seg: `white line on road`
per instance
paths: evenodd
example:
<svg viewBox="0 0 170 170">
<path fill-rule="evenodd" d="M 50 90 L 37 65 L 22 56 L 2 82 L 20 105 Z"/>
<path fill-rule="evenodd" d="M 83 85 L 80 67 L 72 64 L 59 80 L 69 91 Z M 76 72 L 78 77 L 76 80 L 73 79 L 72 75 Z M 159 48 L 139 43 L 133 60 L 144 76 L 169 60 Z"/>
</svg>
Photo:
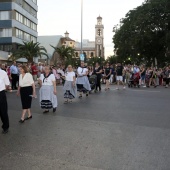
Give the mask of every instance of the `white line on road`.
<svg viewBox="0 0 170 170">
<path fill-rule="evenodd" d="M 142 90 L 132 90 L 130 91 L 143 92 L 151 92 L 156 93 L 160 93 L 160 91 L 154 91 Z"/>
</svg>

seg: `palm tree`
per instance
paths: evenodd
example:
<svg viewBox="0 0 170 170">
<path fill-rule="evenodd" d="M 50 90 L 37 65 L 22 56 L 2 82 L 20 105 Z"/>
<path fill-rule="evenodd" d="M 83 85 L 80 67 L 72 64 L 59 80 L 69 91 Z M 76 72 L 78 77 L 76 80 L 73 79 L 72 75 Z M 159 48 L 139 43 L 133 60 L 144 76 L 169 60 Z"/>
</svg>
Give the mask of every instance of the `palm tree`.
<svg viewBox="0 0 170 170">
<path fill-rule="evenodd" d="M 51 47 L 53 47 L 55 51 L 53 51 L 58 53 L 60 57 L 59 59 L 61 63 L 66 65 L 70 64 L 74 65 L 75 63 L 75 57 L 74 59 L 75 55 L 75 49 L 71 47 L 67 46 L 64 46 L 64 45 L 60 47 L 55 47 L 51 45 Z"/>
<path fill-rule="evenodd" d="M 13 52 L 13 54 L 10 58 L 10 59 L 14 59 L 16 60 L 21 58 L 25 58 L 29 61 L 27 62 L 33 62 L 33 58 L 36 57 L 40 57 L 41 59 L 42 55 L 43 55 L 47 56 L 48 59 L 47 51 L 43 46 L 40 46 L 40 43 L 36 42 L 35 44 L 32 40 L 31 42 L 23 42 L 23 43 L 21 46 L 20 44 L 17 50 Z"/>
</svg>

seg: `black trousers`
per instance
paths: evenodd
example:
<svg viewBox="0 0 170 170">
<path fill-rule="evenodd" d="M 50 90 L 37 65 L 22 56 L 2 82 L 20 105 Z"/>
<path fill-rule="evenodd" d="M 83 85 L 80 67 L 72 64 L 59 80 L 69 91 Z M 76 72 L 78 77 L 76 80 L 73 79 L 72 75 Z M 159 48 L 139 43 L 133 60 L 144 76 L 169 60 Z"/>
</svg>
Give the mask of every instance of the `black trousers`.
<svg viewBox="0 0 170 170">
<path fill-rule="evenodd" d="M 12 80 L 12 89 L 16 89 L 16 87 L 17 89 L 16 84 L 18 80 L 18 75 L 16 74 L 11 74 Z"/>
<path fill-rule="evenodd" d="M 170 79 L 168 78 L 166 78 L 166 85 L 170 85 L 169 84 Z"/>
<path fill-rule="evenodd" d="M 97 91 L 98 87 L 100 91 L 101 89 L 101 77 L 97 77 L 96 88 Z"/>
<path fill-rule="evenodd" d="M 2 128 L 5 130 L 9 128 L 9 122 L 8 113 L 8 109 L 6 95 L 5 91 L 1 91 L 0 94 L 0 117 L 2 121 L 3 125 L 2 123 Z"/>
</svg>

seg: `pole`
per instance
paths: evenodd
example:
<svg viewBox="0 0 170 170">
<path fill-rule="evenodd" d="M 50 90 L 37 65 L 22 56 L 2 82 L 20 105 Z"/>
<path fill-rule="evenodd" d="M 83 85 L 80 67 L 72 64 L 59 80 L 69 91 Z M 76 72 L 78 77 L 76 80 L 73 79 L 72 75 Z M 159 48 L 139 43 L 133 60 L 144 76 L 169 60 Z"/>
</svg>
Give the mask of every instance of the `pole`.
<svg viewBox="0 0 170 170">
<path fill-rule="evenodd" d="M 81 0 L 81 55 L 83 52 L 83 41 L 82 43 L 83 39 L 83 0 Z"/>
</svg>

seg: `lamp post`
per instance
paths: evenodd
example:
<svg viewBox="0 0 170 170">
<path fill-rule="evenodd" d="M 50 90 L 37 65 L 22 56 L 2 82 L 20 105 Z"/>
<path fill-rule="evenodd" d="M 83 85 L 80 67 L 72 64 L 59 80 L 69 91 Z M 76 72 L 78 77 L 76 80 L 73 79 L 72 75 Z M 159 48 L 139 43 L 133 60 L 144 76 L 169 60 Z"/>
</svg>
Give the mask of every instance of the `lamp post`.
<svg viewBox="0 0 170 170">
<path fill-rule="evenodd" d="M 83 41 L 82 43 L 83 39 L 83 0 L 81 0 L 81 54 L 83 54 Z"/>
</svg>

